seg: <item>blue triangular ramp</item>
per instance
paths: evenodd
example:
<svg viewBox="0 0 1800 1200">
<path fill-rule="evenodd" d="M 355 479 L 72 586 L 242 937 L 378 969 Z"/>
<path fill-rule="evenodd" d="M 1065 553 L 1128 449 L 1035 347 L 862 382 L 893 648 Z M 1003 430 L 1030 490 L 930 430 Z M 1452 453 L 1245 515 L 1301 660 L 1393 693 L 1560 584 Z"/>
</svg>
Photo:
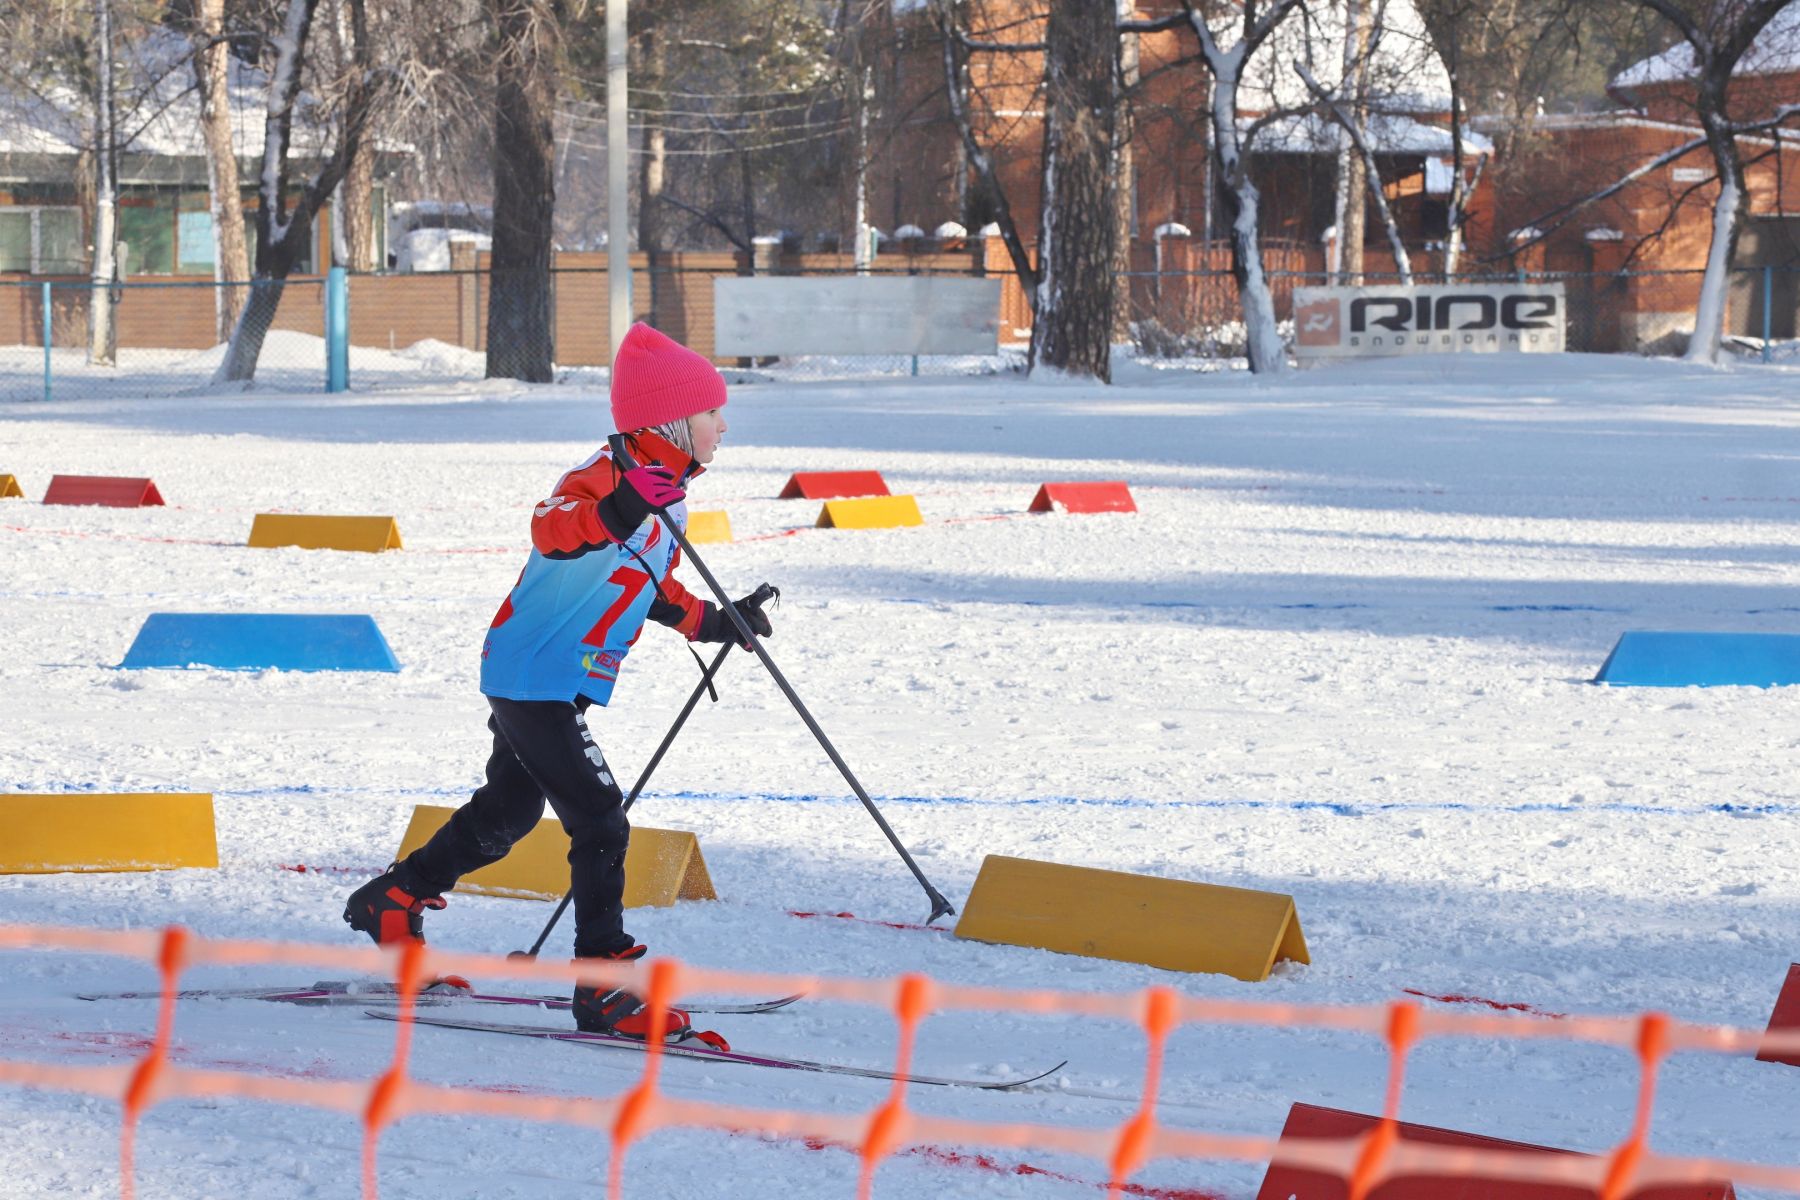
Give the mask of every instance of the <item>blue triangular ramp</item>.
<svg viewBox="0 0 1800 1200">
<path fill-rule="evenodd" d="M 400 671 L 400 666 L 371 616 L 363 615 L 228 613 L 153 613 L 145 622 L 121 664 L 124 669 L 206 667 L 237 670 L 276 669 L 299 671 Z"/>
<path fill-rule="evenodd" d="M 1779 686 L 1800 684 L 1800 635 L 1737 633 L 1628 631 L 1621 636 L 1594 681 L 1621 686 Z"/>
</svg>

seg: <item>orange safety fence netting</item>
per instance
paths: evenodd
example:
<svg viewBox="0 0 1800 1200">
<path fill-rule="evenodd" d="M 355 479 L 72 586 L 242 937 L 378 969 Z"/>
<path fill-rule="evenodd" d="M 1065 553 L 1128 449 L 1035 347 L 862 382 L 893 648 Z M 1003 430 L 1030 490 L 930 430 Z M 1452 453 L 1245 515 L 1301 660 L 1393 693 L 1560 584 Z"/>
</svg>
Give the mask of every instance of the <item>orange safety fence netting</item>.
<svg viewBox="0 0 1800 1200">
<path fill-rule="evenodd" d="M 1800 1051 L 1800 1035 L 1691 1024 L 1653 1013 L 1634 1018 L 1572 1016 L 1553 1021 L 1425 1010 L 1412 1000 L 1350 1007 L 1197 999 L 1163 986 L 1118 994 L 944 984 L 916 974 L 881 981 L 700 969 L 666 958 L 650 963 L 645 997 L 658 1027 L 681 996 L 703 992 L 790 994 L 882 1007 L 894 1012 L 900 1027 L 895 1072 L 909 1071 L 917 1028 L 933 1011 L 966 1010 L 1070 1015 L 1130 1022 L 1145 1030 L 1148 1050 L 1137 1113 L 1110 1130 L 942 1117 L 910 1111 L 905 1081 L 895 1081 L 885 1101 L 866 1114 L 840 1114 L 752 1108 L 671 1096 L 657 1086 L 665 1056 L 659 1042 L 647 1047 L 640 1082 L 621 1096 L 599 1099 L 448 1087 L 421 1082 L 408 1075 L 415 997 L 423 982 L 448 974 L 616 984 L 647 982 L 629 968 L 592 962 L 527 962 L 494 956 L 438 952 L 413 943 L 401 950 L 203 938 L 177 926 L 155 933 L 26 925 L 0 925 L 0 949 L 85 952 L 156 963 L 164 986 L 154 1037 L 136 1066 L 85 1066 L 0 1059 L 0 1084 L 117 1097 L 121 1102 L 121 1193 L 132 1200 L 135 1131 L 146 1110 L 163 1100 L 191 1097 L 232 1097 L 345 1112 L 362 1120 L 362 1192 L 367 1200 L 378 1196 L 376 1150 L 383 1127 L 412 1115 L 467 1115 L 592 1127 L 610 1137 L 608 1195 L 620 1197 L 628 1147 L 658 1129 L 686 1126 L 855 1146 L 861 1157 L 858 1196 L 868 1197 L 880 1162 L 905 1147 L 937 1143 L 1062 1151 L 1098 1161 L 1109 1169 L 1109 1195 L 1119 1195 L 1131 1175 L 1157 1159 L 1267 1161 L 1336 1175 L 1349 1181 L 1349 1200 L 1362 1200 L 1386 1180 L 1411 1176 L 1479 1177 L 1586 1188 L 1604 1200 L 1621 1200 L 1648 1186 L 1723 1181 L 1800 1193 L 1800 1167 L 1656 1154 L 1649 1145 L 1659 1066 L 1673 1052 L 1754 1054 L 1758 1049 Z M 1590 1156 L 1451 1147 L 1400 1139 L 1398 1113 L 1408 1053 L 1421 1039 L 1479 1037 L 1600 1044 L 1631 1051 L 1640 1063 L 1639 1094 L 1630 1133 L 1610 1154 Z M 180 976 L 188 967 L 261 963 L 345 968 L 393 976 L 402 990 L 393 1055 L 386 1072 L 368 1082 L 277 1077 L 175 1064 L 169 1056 Z M 1289 1140 L 1170 1127 L 1155 1116 L 1164 1050 L 1175 1029 L 1195 1024 L 1314 1028 L 1367 1034 L 1386 1043 L 1390 1061 L 1383 1120 L 1370 1133 L 1353 1137 Z"/>
</svg>

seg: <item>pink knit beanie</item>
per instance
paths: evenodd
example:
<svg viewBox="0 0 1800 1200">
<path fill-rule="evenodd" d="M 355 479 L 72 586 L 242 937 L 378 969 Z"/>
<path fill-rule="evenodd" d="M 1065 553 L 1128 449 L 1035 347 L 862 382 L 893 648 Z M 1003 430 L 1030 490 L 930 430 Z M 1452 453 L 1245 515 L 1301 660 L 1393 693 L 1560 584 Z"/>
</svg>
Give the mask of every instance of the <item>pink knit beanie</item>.
<svg viewBox="0 0 1800 1200">
<path fill-rule="evenodd" d="M 680 420 L 726 404 L 726 385 L 721 375 L 705 357 L 685 347 L 643 323 L 633 323 L 620 345 L 611 370 L 610 399 L 615 428 L 623 433 Z"/>
</svg>

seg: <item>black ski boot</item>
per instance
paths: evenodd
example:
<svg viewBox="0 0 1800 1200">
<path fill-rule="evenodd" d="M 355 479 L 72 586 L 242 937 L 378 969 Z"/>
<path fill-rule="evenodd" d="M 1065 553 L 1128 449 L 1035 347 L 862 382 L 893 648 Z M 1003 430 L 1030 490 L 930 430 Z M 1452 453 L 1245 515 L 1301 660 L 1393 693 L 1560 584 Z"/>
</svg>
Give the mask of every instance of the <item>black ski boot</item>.
<svg viewBox="0 0 1800 1200">
<path fill-rule="evenodd" d="M 573 1013 L 578 1030 L 647 1041 L 651 1033 L 651 1012 L 640 996 L 627 989 L 577 984 L 573 994 Z M 694 1029 L 688 1011 L 670 1006 L 666 1011 L 663 1040 L 669 1044 L 696 1038 L 719 1049 L 730 1048 L 718 1034 Z M 627 949 L 608 954 L 580 956 L 584 958 L 618 962 L 634 962 L 647 954 L 647 946 L 635 945 Z"/>
<path fill-rule="evenodd" d="M 394 863 L 388 871 L 356 889 L 348 899 L 343 918 L 353 929 L 368 935 L 379 945 L 385 946 L 409 940 L 423 942 L 423 912 L 427 909 L 442 910 L 447 902 L 439 895 L 424 886 L 404 863 Z"/>
</svg>

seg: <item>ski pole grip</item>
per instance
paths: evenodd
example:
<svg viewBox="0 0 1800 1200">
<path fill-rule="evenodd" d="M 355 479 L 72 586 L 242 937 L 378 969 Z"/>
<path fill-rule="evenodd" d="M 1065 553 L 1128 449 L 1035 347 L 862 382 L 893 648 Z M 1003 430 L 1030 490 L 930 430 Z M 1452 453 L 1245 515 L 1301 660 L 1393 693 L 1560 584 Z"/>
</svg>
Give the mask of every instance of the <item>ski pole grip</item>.
<svg viewBox="0 0 1800 1200">
<path fill-rule="evenodd" d="M 629 471 L 635 469 L 638 465 L 632 457 L 628 449 L 626 435 L 622 433 L 615 433 L 607 437 L 608 445 L 612 453 L 613 459 L 621 471 Z"/>
</svg>

